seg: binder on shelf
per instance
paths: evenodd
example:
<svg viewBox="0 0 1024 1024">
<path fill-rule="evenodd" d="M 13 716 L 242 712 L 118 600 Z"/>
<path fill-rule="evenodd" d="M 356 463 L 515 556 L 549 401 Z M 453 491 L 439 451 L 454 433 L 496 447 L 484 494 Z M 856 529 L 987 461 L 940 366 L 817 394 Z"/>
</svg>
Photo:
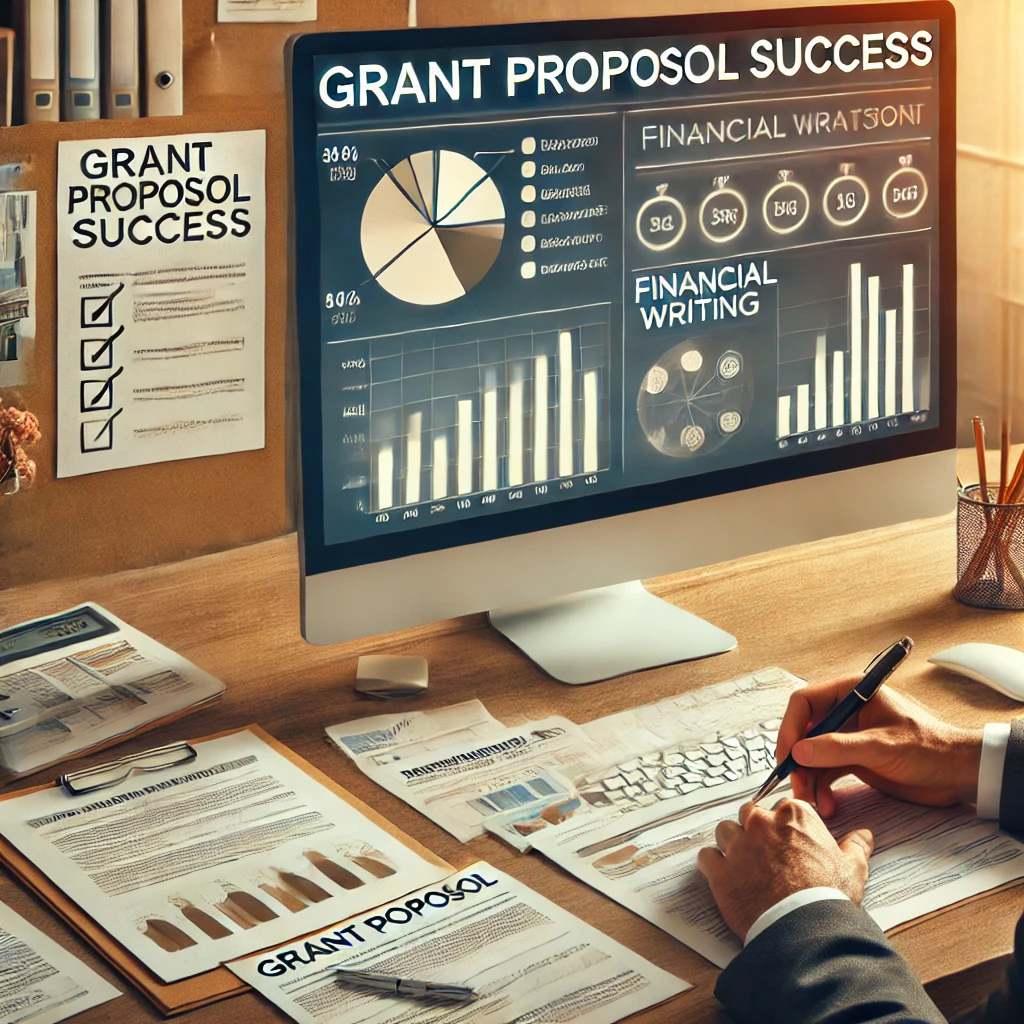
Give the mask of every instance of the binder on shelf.
<svg viewBox="0 0 1024 1024">
<path fill-rule="evenodd" d="M 103 31 L 101 52 L 103 56 L 103 116 L 113 119 L 138 118 L 141 112 L 140 103 L 139 17 L 137 0 L 106 0 L 103 11 Z"/>
<path fill-rule="evenodd" d="M 99 0 L 62 0 L 64 36 L 61 82 L 64 120 L 73 121 L 98 119 L 100 115 L 100 33 Z"/>
<path fill-rule="evenodd" d="M 58 0 L 25 0 L 24 13 L 22 21 L 24 76 L 23 120 L 27 123 L 60 120 L 59 60 Z"/>
<path fill-rule="evenodd" d="M 13 97 L 14 79 L 13 74 L 15 35 L 14 31 L 10 29 L 0 28 L 0 125 L 11 125 L 13 116 Z"/>
<path fill-rule="evenodd" d="M 145 0 L 145 53 L 146 71 L 145 112 L 147 116 L 179 115 L 183 113 L 182 60 L 182 0 Z"/>
</svg>

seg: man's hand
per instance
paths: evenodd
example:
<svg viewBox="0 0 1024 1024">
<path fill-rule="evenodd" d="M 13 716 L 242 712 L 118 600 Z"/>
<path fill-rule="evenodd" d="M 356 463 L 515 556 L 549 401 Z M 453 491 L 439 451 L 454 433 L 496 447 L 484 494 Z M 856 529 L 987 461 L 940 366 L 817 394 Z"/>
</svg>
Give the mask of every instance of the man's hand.
<svg viewBox="0 0 1024 1024">
<path fill-rule="evenodd" d="M 698 852 L 698 868 L 707 877 L 713 895 L 727 925 L 742 940 L 760 915 L 787 896 L 804 889 L 825 886 L 839 889 L 859 905 L 869 873 L 868 860 L 874 847 L 872 833 L 864 828 L 853 832 L 837 844 L 816 811 L 805 801 L 786 799 L 769 811 L 747 802 L 739 811 L 739 822 L 728 820 L 721 822 L 716 831 L 717 849 L 708 846 Z"/>
<path fill-rule="evenodd" d="M 789 776 L 795 797 L 815 804 L 822 817 L 830 817 L 837 807 L 831 784 L 850 773 L 882 792 L 919 804 L 946 806 L 975 800 L 982 743 L 982 731 L 955 727 L 935 717 L 913 699 L 883 687 L 841 731 L 806 740 L 804 734 L 847 694 L 860 677 L 854 677 L 802 688 L 792 694 L 779 734 L 776 757 L 780 762 L 791 752 L 802 767 Z"/>
</svg>

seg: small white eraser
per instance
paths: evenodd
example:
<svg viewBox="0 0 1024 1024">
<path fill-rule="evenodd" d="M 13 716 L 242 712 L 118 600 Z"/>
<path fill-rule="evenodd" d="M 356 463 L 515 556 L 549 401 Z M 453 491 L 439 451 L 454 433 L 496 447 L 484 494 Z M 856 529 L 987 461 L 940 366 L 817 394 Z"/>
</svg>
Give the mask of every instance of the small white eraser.
<svg viewBox="0 0 1024 1024">
<path fill-rule="evenodd" d="M 428 688 L 428 664 L 426 659 L 420 656 L 394 655 L 372 655 L 359 657 L 357 666 L 355 691 L 378 697 L 401 697 L 418 695 Z"/>
</svg>

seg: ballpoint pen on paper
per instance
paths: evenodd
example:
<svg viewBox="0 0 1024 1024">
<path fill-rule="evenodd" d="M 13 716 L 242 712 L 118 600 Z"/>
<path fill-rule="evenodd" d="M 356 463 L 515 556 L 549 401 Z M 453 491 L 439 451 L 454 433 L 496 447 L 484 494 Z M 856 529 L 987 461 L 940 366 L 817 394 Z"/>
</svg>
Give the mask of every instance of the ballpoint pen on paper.
<svg viewBox="0 0 1024 1024">
<path fill-rule="evenodd" d="M 398 978 L 394 976 L 339 968 L 334 968 L 339 980 L 353 985 L 370 988 L 397 995 L 416 998 L 437 997 L 454 1001 L 467 1002 L 477 998 L 477 992 L 467 987 L 458 985 Z"/>
<path fill-rule="evenodd" d="M 807 734 L 806 739 L 837 731 L 848 721 L 872 698 L 879 688 L 911 651 L 914 645 L 913 640 L 908 637 L 904 637 L 876 657 L 866 670 L 864 676 L 842 700 L 815 726 Z M 753 799 L 755 804 L 770 793 L 799 766 L 791 752 L 772 772 Z"/>
</svg>

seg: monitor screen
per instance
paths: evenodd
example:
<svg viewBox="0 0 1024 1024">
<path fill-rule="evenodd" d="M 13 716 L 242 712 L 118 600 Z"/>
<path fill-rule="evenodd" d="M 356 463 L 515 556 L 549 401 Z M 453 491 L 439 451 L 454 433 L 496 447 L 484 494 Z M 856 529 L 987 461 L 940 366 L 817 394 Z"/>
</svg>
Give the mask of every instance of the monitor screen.
<svg viewBox="0 0 1024 1024">
<path fill-rule="evenodd" d="M 943 98 L 953 70 L 952 20 L 944 3 L 702 17 L 303 37 L 293 53 L 294 173 L 297 204 L 296 279 L 302 398 L 303 518 L 307 572 L 361 564 L 950 447 L 954 289 L 941 287 L 952 253 L 952 119 Z"/>
</svg>

